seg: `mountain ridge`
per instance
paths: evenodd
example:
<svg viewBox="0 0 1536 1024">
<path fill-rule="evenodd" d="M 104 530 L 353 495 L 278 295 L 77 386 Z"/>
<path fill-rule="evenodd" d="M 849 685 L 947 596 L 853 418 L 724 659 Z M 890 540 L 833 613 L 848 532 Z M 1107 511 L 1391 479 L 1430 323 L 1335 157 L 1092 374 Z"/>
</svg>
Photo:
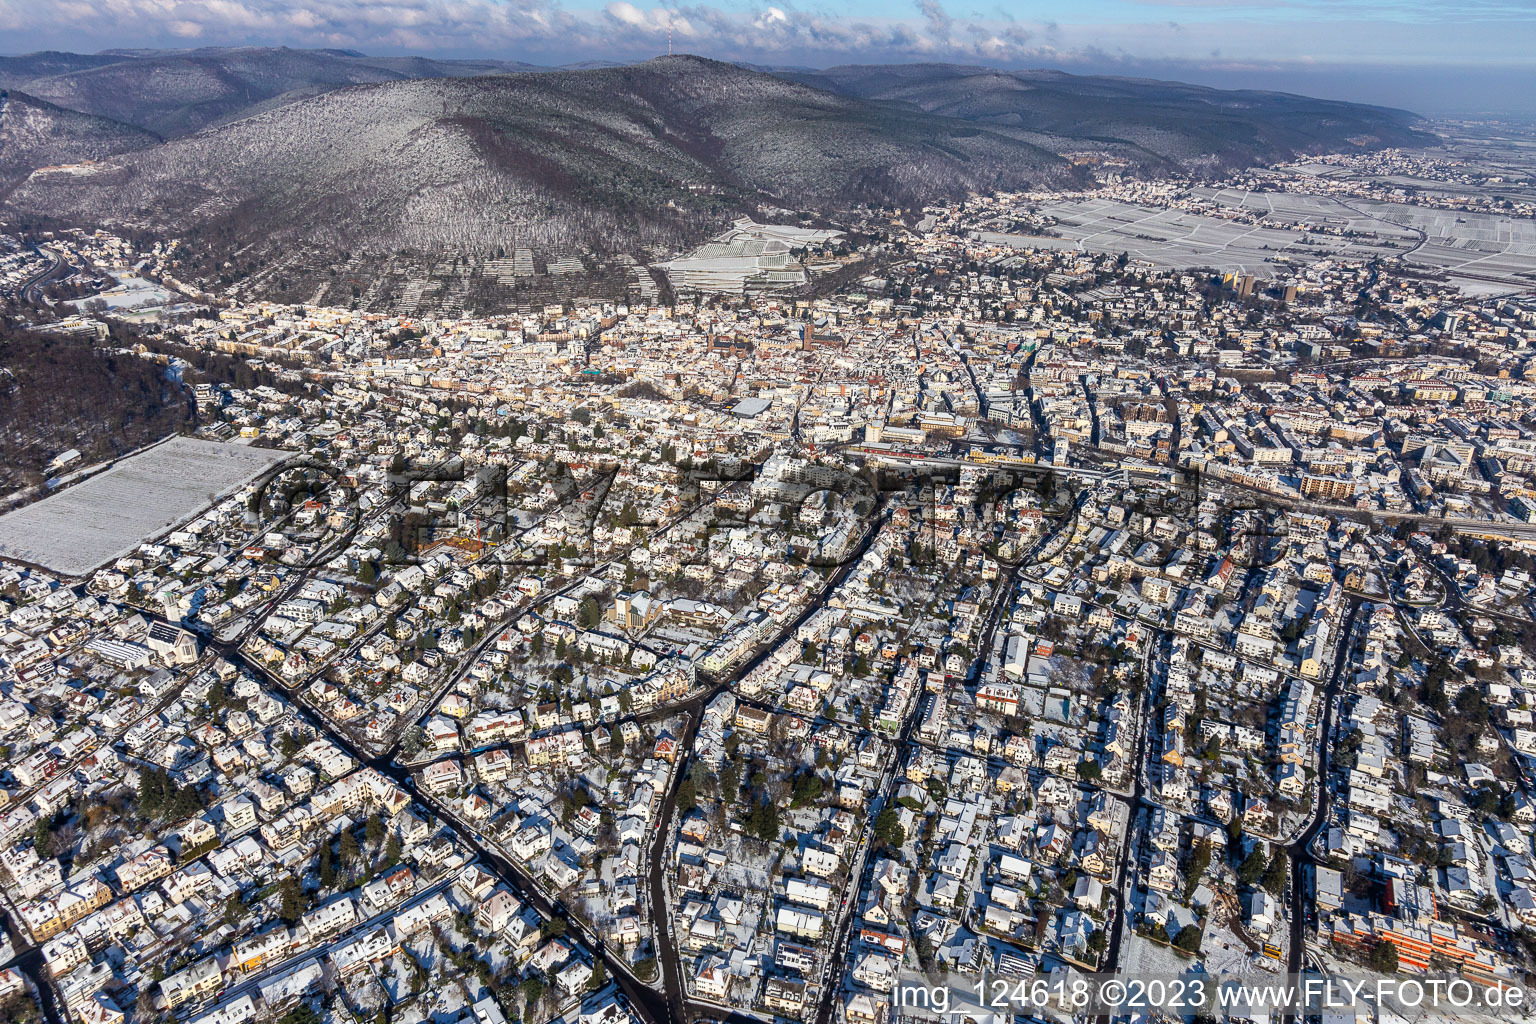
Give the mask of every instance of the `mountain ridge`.
<svg viewBox="0 0 1536 1024">
<path fill-rule="evenodd" d="M 0 197 L 25 180 L 32 171 L 40 167 L 100 159 L 159 144 L 162 140 L 151 132 L 118 122 L 66 109 L 15 90 L 0 89 Z"/>
<path fill-rule="evenodd" d="M 590 245 L 617 232 L 625 244 L 678 244 L 759 200 L 812 208 L 1002 186 L 1071 173 L 1064 160 L 1024 139 L 930 114 L 870 104 L 702 59 L 678 57 L 624 67 L 358 85 L 288 102 L 112 162 L 88 174 L 36 176 L 10 197 L 10 208 L 168 230 L 220 233 L 236 221 L 269 237 L 354 249 L 501 247 Z"/>
<path fill-rule="evenodd" d="M 59 54 L 0 58 L 0 82 L 66 108 L 135 125 L 167 138 L 191 134 L 207 126 L 241 116 L 244 111 L 289 93 L 314 93 L 350 85 L 442 77 L 468 77 L 509 72 L 543 70 L 539 65 L 493 60 L 449 60 L 413 56 L 375 57 L 335 50 L 304 50 L 285 47 L 236 47 L 175 51 L 116 51 L 94 56 Z M 32 73 L 56 66 L 66 69 L 43 74 Z"/>
<path fill-rule="evenodd" d="M 1258 90 L 1223 90 L 1160 79 L 1072 74 L 1056 69 L 1008 70 L 972 65 L 920 63 L 900 65 L 845 65 L 810 71 L 783 68 L 770 74 L 859 99 L 907 104 L 922 110 L 986 124 L 1006 125 L 1059 138 L 1078 137 L 1126 147 L 1126 151 L 1187 166 L 1257 163 L 1314 152 L 1429 143 L 1435 138 L 1412 127 L 1418 116 L 1406 110 Z"/>
<path fill-rule="evenodd" d="M 325 58 L 310 87 L 264 95 L 314 70 L 313 50 L 268 74 L 268 85 L 232 105 L 222 77 L 214 98 L 170 84 L 156 93 L 154 116 L 185 124 L 188 109 L 209 120 L 198 131 L 147 144 L 127 122 L 81 122 L 121 147 L 67 173 L 38 171 L 15 186 L 0 206 L 0 220 L 87 227 L 130 227 L 182 238 L 207 253 L 242 251 L 259 268 L 305 255 L 311 270 L 327 266 L 327 253 L 489 255 L 527 247 L 545 255 L 579 251 L 630 256 L 648 247 L 673 251 L 703 239 L 743 212 L 836 214 L 858 204 L 909 207 L 977 192 L 1087 183 L 1090 163 L 1108 159 L 1132 174 L 1200 173 L 1313 152 L 1423 141 L 1409 113 L 1277 94 L 1237 93 L 1166 83 L 943 65 L 870 66 L 770 73 L 689 55 L 600 68 L 505 71 L 475 76 L 395 77 L 418 66 L 416 58 L 383 58 L 392 66 L 362 68 L 382 81 L 327 84 L 364 66 Z M 258 58 L 221 56 L 221 70 Z M 36 165 L 65 162 L 39 151 Z"/>
</svg>

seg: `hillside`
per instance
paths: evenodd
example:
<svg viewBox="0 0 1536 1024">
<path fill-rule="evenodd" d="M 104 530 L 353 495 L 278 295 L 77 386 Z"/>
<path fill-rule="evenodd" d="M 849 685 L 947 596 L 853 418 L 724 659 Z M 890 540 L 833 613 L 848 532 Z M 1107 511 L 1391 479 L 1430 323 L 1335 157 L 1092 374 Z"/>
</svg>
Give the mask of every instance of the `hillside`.
<svg viewBox="0 0 1536 1024">
<path fill-rule="evenodd" d="M 929 65 L 764 72 L 694 57 L 659 58 L 639 65 L 328 84 L 327 75 L 399 76 L 472 69 L 468 63 L 366 58 L 335 51 L 280 51 L 252 61 L 266 85 L 244 84 L 218 101 L 205 98 L 246 50 L 213 55 L 145 55 L 47 80 L 56 85 L 130 73 L 139 61 L 181 67 L 139 104 L 126 84 L 109 109 L 158 124 L 238 107 L 241 116 L 144 149 L 142 138 L 119 135 L 98 150 L 122 152 L 90 168 L 35 173 L 3 199 L 0 221 L 142 228 L 185 239 L 203 260 L 186 273 L 225 288 L 244 282 L 245 293 L 426 308 L 432 304 L 528 302 L 557 272 L 528 269 L 561 256 L 560 272 L 634 281 L 634 266 L 700 240 L 743 212 L 834 213 L 858 202 L 909 207 L 971 192 L 1081 181 L 1092 158 L 1116 158 L 1133 174 L 1239 166 L 1317 151 L 1422 142 L 1409 113 L 1267 93 L 1234 93 L 1166 83 Z M 61 158 L 17 147 L 12 172 Z M 83 139 L 115 122 L 92 122 L 72 128 Z M 178 95 L 193 105 L 170 111 Z"/>
<path fill-rule="evenodd" d="M 0 495 L 40 482 L 48 460 L 72 447 L 82 452 L 82 466 L 123 454 L 180 429 L 190 421 L 192 406 L 186 394 L 166 378 L 164 367 L 138 356 L 96 348 L 82 341 L 41 336 L 0 325 Z"/>
<path fill-rule="evenodd" d="M 170 139 L 240 115 L 284 94 L 309 95 L 349 85 L 427 78 L 463 77 L 533 69 L 531 65 L 495 61 L 437 60 L 417 57 L 373 58 L 345 51 L 255 47 L 235 49 L 106 54 L 89 57 L 71 54 L 38 54 L 0 59 L 0 82 L 61 106 L 135 125 Z"/>
<path fill-rule="evenodd" d="M 607 250 L 647 243 L 677 245 L 719 225 L 732 212 L 761 201 L 812 209 L 862 199 L 905 202 L 972 189 L 1015 186 L 1065 172 L 1064 162 L 1007 127 L 992 129 L 895 105 L 873 104 L 699 58 L 669 58 L 629 67 L 384 83 L 329 91 L 113 161 L 90 174 L 39 174 L 9 197 L 10 209 L 89 224 L 126 223 L 229 244 L 392 252 L 402 249 L 474 252 L 529 246 L 544 250 L 585 245 Z"/>
<path fill-rule="evenodd" d="M 64 109 L 16 91 L 0 91 L 0 196 L 25 179 L 34 168 L 98 159 L 155 145 L 161 140 L 148 131 L 108 119 Z"/>
<path fill-rule="evenodd" d="M 107 54 L 87 55 L 56 51 L 42 51 L 16 56 L 0 56 L 0 88 L 7 89 L 21 88 L 36 79 L 75 72 L 118 62 L 124 57 Z"/>
<path fill-rule="evenodd" d="M 1272 92 L 1220 90 L 1174 82 L 1068 74 L 1057 71 L 1011 71 L 941 64 L 840 66 L 820 71 L 786 69 L 773 72 L 783 78 L 857 98 L 904 104 L 931 113 L 1041 134 L 1058 150 L 1091 143 L 1139 161 L 1164 161 L 1182 166 L 1237 166 L 1283 159 L 1302 153 L 1430 143 L 1434 138 L 1412 128 L 1418 117 L 1405 111 Z"/>
</svg>

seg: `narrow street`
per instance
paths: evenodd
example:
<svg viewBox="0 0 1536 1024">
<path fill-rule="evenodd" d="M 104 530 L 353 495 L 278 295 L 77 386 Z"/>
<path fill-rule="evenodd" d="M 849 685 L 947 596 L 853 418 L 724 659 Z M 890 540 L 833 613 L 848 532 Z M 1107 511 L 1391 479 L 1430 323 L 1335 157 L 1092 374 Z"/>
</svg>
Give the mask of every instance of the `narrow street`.
<svg viewBox="0 0 1536 1024">
<path fill-rule="evenodd" d="M 66 1024 L 49 972 L 42 955 L 41 947 L 30 943 L 23 935 L 18 924 L 7 914 L 4 921 L 5 928 L 13 947 L 21 951 L 2 967 L 16 969 L 31 983 L 38 997 L 40 1010 L 47 1024 Z"/>
<path fill-rule="evenodd" d="M 1304 967 L 1309 902 L 1306 898 L 1307 884 L 1307 866 L 1317 862 L 1311 851 L 1311 844 L 1327 823 L 1331 801 L 1329 766 L 1333 717 L 1341 686 L 1342 677 L 1352 646 L 1354 624 L 1362 599 L 1351 595 L 1349 609 L 1344 619 L 1332 669 L 1322 697 L 1323 709 L 1318 738 L 1316 759 L 1317 789 L 1314 798 L 1311 818 L 1287 849 L 1291 863 L 1291 875 L 1288 912 L 1290 919 L 1290 947 L 1288 952 L 1287 969 L 1292 974 L 1300 973 Z"/>
<path fill-rule="evenodd" d="M 910 742 L 918 720 L 921 700 L 914 702 L 892 747 L 890 760 L 883 778 L 880 792 L 870 804 L 860 839 L 859 851 L 851 872 L 849 895 L 839 914 L 834 930 L 825 974 L 814 1024 L 830 1024 L 840 986 L 841 976 L 852 934 L 852 922 L 858 911 L 859 896 L 872 884 L 875 861 L 868 856 L 874 839 L 874 821 L 892 798 L 899 766 L 905 749 Z"/>
<path fill-rule="evenodd" d="M 1115 875 L 1116 909 L 1111 925 L 1103 966 L 1107 970 L 1119 970 L 1125 927 L 1130 911 L 1130 888 L 1129 884 L 1131 859 L 1135 852 L 1136 821 L 1142 809 L 1154 805 L 1146 798 L 1146 788 L 1149 729 L 1153 687 L 1151 679 L 1154 657 L 1160 657 L 1169 634 L 1159 630 L 1153 636 L 1143 668 L 1145 678 L 1140 705 L 1137 714 L 1135 741 L 1130 761 L 1135 774 L 1131 796 L 1127 801 L 1129 813 Z M 1101 1024 L 1108 1024 L 1107 1018 L 1101 1018 Z"/>
<path fill-rule="evenodd" d="M 668 906 L 667 895 L 668 852 L 671 838 L 671 822 L 679 789 L 688 772 L 693 742 L 705 707 L 717 696 L 749 674 L 818 610 L 829 595 L 842 585 L 888 520 L 883 503 L 872 510 L 863 538 L 845 562 L 829 577 L 816 599 L 782 629 L 753 656 L 728 675 L 712 684 L 707 691 L 667 710 L 668 715 L 685 714 L 688 723 L 678 749 L 684 752 L 675 769 L 658 813 L 649 855 L 648 882 L 658 960 L 664 989 L 669 1024 L 690 1024 L 691 1020 L 679 956 L 672 940 L 669 915 L 662 911 Z"/>
</svg>

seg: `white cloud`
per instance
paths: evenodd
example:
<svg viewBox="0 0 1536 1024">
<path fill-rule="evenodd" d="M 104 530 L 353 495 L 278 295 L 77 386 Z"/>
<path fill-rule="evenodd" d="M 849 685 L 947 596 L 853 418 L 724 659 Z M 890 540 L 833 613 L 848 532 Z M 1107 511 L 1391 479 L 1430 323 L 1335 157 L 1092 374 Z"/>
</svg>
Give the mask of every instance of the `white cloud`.
<svg viewBox="0 0 1536 1024">
<path fill-rule="evenodd" d="M 909 17 L 865 18 L 819 14 L 777 5 L 739 12 L 705 4 L 666 7 L 614 0 L 595 12 L 574 12 L 558 6 L 558 0 L 117 0 L 56 0 L 45 17 L 33 8 L 35 0 L 0 0 L 0 25 L 19 25 L 39 36 L 52 31 L 81 50 L 88 39 L 102 46 L 151 45 L 161 41 L 197 37 L 205 45 L 277 44 L 307 46 L 346 44 L 361 49 L 399 48 L 491 54 L 492 50 L 552 51 L 566 56 L 644 57 L 663 51 L 668 31 L 692 51 L 723 59 L 849 57 L 980 57 L 1005 60 L 1020 54 L 1016 29 L 1004 22 L 952 18 L 940 0 L 916 0 Z"/>
<path fill-rule="evenodd" d="M 507 58 L 549 63 L 592 58 L 641 59 L 665 52 L 669 25 L 675 48 L 720 59 L 808 65 L 864 61 L 927 59 L 1037 67 L 1049 63 L 1102 71 L 1148 61 L 1183 61 L 1204 66 L 1215 60 L 1295 62 L 1306 57 L 1327 64 L 1500 61 L 1527 63 L 1536 17 L 1524 9 L 1530 0 L 1447 0 L 1448 7 L 1469 12 L 1468 19 L 1414 24 L 1393 14 L 1406 0 L 1304 0 L 1118 0 L 1092 21 L 1026 24 L 1018 4 L 948 7 L 949 0 L 900 0 L 883 16 L 844 15 L 835 1 L 807 8 L 781 0 L 696 0 L 669 7 L 647 0 L 615 0 L 595 9 L 570 10 L 558 0 L 0 0 L 0 33 L 5 51 L 58 48 L 81 51 L 124 46 L 233 45 L 344 46 L 375 53 L 400 51 Z M 1204 11 L 1230 12 L 1239 9 L 1265 14 L 1254 18 L 1205 17 Z M 1488 18 L 1511 17 L 1497 34 L 1487 32 Z"/>
<path fill-rule="evenodd" d="M 623 24 L 637 26 L 642 26 L 646 24 L 645 15 L 637 7 L 627 2 L 620 1 L 608 4 L 605 10 L 608 15 Z"/>
</svg>

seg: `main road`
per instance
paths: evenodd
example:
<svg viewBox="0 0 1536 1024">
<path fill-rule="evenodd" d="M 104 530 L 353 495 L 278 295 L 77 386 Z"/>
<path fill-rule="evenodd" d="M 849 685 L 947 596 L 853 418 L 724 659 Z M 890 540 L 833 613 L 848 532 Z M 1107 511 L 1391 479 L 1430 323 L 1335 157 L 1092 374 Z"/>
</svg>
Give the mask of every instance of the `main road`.
<svg viewBox="0 0 1536 1024">
<path fill-rule="evenodd" d="M 40 247 L 35 250 L 41 255 L 45 255 L 52 258 L 53 262 L 47 269 L 39 272 L 23 282 L 18 291 L 21 301 L 42 304 L 43 300 L 40 287 L 59 275 L 66 265 L 62 255 L 53 250 Z"/>
<path fill-rule="evenodd" d="M 410 772 L 387 755 L 374 755 L 360 747 L 346 731 L 334 727 L 324 715 L 316 715 L 296 700 L 291 700 L 298 716 L 357 761 L 384 774 L 449 825 L 457 841 L 474 852 L 478 860 L 546 920 L 562 920 L 569 936 L 587 946 L 594 960 L 601 960 L 645 1024 L 661 1024 L 672 1019 L 663 999 L 633 975 L 627 964 L 615 958 L 579 918 L 571 914 L 561 901 L 550 899 L 526 871 L 511 861 L 492 845 L 482 840 L 480 834 L 460 820 L 455 811 L 439 802 L 435 797 L 418 789 Z M 237 647 L 224 653 L 231 663 L 292 697 L 289 687 L 262 665 L 248 660 Z"/>
</svg>

